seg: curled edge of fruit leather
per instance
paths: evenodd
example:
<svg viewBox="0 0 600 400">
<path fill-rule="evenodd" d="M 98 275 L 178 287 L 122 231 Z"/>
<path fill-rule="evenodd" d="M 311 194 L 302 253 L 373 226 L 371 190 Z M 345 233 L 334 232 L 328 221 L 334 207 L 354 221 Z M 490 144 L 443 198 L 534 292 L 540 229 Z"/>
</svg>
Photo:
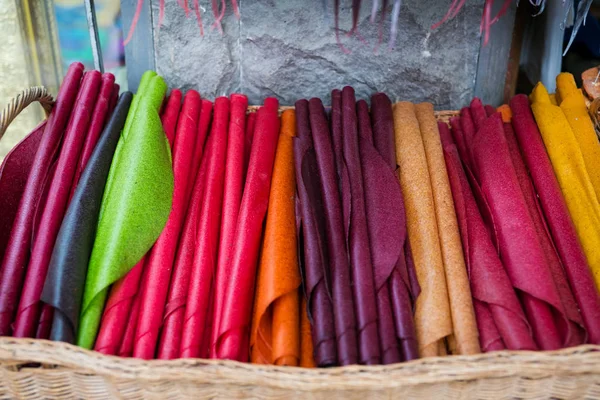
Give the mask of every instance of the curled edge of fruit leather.
<svg viewBox="0 0 600 400">
<path fill-rule="evenodd" d="M 487 352 L 493 349 L 493 344 L 490 340 L 490 331 L 496 331 L 501 335 L 502 345 L 511 350 L 536 350 L 537 346 L 533 339 L 531 329 L 523 311 L 516 293 L 485 226 L 465 173 L 461 165 L 459 154 L 456 146 L 440 124 L 440 130 L 453 197 L 458 219 L 474 302 L 477 317 L 482 349 Z M 491 320 L 487 318 L 479 319 L 486 311 L 490 314 Z"/>
<path fill-rule="evenodd" d="M 294 145 L 294 159 L 297 197 L 296 202 L 297 211 L 296 218 L 299 246 L 300 261 L 306 299 L 306 305 L 307 317 L 310 321 L 314 360 L 319 367 L 333 366 L 337 364 L 337 344 L 334 323 L 332 294 L 329 282 L 329 262 L 326 243 L 324 206 L 322 198 L 320 177 L 310 127 L 308 101 L 300 100 L 295 103 L 296 119 L 296 136 L 293 141 Z"/>
<path fill-rule="evenodd" d="M 595 279 L 596 286 L 600 286 L 600 207 L 579 146 L 564 114 L 560 108 L 551 104 L 546 88 L 540 83 L 537 84 L 530 97 L 532 111 L 561 190 L 585 254 Z"/>
<path fill-rule="evenodd" d="M 132 93 L 126 92 L 121 95 L 116 107 L 97 143 L 81 176 L 71 202 L 65 214 L 55 243 L 42 293 L 41 300 L 55 308 L 50 339 L 74 343 L 77 334 L 79 315 L 87 270 L 95 236 L 98 217 L 106 180 L 114 152 L 132 100 Z"/>
<path fill-rule="evenodd" d="M 337 179 L 333 147 L 328 123 L 321 99 L 314 98 L 309 101 L 309 117 L 318 170 L 321 184 L 321 190 L 324 213 L 326 240 L 329 260 L 331 283 L 331 289 L 334 312 L 337 346 L 338 364 L 343 365 L 357 364 L 359 359 L 357 333 L 357 320 L 355 312 L 350 270 L 343 219 L 343 209 Z"/>
<path fill-rule="evenodd" d="M 512 121 L 514 132 L 519 144 L 523 158 L 528 168 L 529 173 L 539 199 L 541 208 L 561 259 L 589 335 L 589 343 L 600 344 L 600 297 L 581 243 L 578 238 L 576 230 L 545 147 L 526 95 L 517 95 L 509 102 L 513 116 Z"/>
<path fill-rule="evenodd" d="M 299 289 L 301 282 L 297 256 L 295 202 L 295 180 L 293 158 L 293 142 L 296 126 L 294 110 L 286 110 L 281 117 L 281 129 L 276 152 L 263 242 L 256 284 L 250 343 L 251 361 L 255 363 L 264 362 L 279 365 L 298 365 L 300 360 L 300 302 Z"/>
</svg>

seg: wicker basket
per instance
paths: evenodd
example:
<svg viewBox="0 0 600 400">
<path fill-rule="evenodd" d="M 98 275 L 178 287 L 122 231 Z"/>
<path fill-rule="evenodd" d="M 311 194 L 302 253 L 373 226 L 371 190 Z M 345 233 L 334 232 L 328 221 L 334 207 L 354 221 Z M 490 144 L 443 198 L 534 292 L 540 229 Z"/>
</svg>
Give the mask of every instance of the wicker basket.
<svg viewBox="0 0 600 400">
<path fill-rule="evenodd" d="M 456 356 L 429 358 L 388 366 L 354 366 L 325 369 L 308 369 L 289 367 L 262 366 L 229 361 L 186 359 L 167 361 L 147 361 L 109 356 L 63 343 L 31 339 L 8 338 L 0 338 L 0 399 L 36 399 L 45 398 L 104 399 L 116 398 L 135 399 L 222 399 L 245 398 L 270 399 L 306 398 L 331 400 L 335 398 L 346 399 L 434 398 L 455 399 L 571 399 L 575 398 L 600 399 L 600 346 L 583 346 L 552 352 L 497 352 L 472 356 Z M 9 122 L 32 101 L 41 101 L 49 111 L 52 100 L 41 87 L 24 91 L 0 116 L 0 139 Z M 436 114 L 439 120 L 446 120 L 457 112 L 441 112 Z"/>
</svg>

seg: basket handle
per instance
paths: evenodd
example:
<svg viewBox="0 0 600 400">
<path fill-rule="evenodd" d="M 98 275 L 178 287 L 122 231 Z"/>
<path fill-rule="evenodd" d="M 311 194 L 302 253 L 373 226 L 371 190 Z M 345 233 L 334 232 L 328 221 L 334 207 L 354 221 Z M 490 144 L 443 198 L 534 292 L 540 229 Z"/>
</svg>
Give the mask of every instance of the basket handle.
<svg viewBox="0 0 600 400">
<path fill-rule="evenodd" d="M 24 90 L 9 102 L 5 109 L 0 114 L 0 140 L 1 140 L 5 132 L 10 124 L 19 114 L 22 111 L 33 102 L 38 101 L 45 111 L 46 117 L 49 114 L 54 104 L 54 100 L 45 87 L 41 86 L 36 86 Z"/>
</svg>

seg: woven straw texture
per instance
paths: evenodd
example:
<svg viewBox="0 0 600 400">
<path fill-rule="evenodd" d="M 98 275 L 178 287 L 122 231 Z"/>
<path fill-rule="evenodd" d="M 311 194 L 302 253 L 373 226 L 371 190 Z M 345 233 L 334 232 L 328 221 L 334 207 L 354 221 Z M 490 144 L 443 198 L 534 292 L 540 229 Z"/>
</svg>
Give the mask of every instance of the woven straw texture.
<svg viewBox="0 0 600 400">
<path fill-rule="evenodd" d="M 106 356 L 71 345 L 41 340 L 0 338 L 0 398 L 20 398 L 24 399 L 61 398 L 103 399 L 117 397 L 128 399 L 173 399 L 246 398 L 269 399 L 307 398 L 316 399 L 385 399 L 392 398 L 497 399 L 600 398 L 600 346 L 585 346 L 553 352 L 501 352 L 471 356 L 460 356 L 423 359 L 397 365 L 368 367 L 356 366 L 326 369 L 307 369 L 287 367 L 260 366 L 229 361 L 200 360 L 146 361 Z"/>
<path fill-rule="evenodd" d="M 325 369 L 310 369 L 254 365 L 230 361 L 187 359 L 167 361 L 148 361 L 107 356 L 68 344 L 43 340 L 0 337 L 0 399 L 158 399 L 233 399 L 246 398 L 272 400 L 293 398 L 367 400 L 399 398 L 408 399 L 549 399 L 600 399 L 600 346 L 584 346 L 552 352 L 498 352 L 478 355 L 429 358 L 388 366 L 354 366 Z M 45 92 L 36 88 L 23 93 L 0 117 L 0 133 L 19 112 L 33 101 L 52 104 Z M 438 120 L 447 121 L 458 113 L 454 111 L 436 112 Z"/>
</svg>

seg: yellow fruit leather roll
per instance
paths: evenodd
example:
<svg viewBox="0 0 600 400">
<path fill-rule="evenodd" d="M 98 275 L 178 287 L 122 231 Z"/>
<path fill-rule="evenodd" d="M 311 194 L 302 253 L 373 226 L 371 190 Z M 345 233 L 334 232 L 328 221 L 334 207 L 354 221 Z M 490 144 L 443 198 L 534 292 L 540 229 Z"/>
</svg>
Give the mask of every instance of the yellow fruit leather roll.
<svg viewBox="0 0 600 400">
<path fill-rule="evenodd" d="M 550 159 L 561 190 L 565 198 L 567 206 L 594 277 L 597 286 L 600 286 L 600 206 L 592 182 L 588 173 L 580 147 L 564 113 L 560 107 L 552 105 L 547 90 L 542 84 L 538 83 L 531 94 L 532 110 Z"/>
<path fill-rule="evenodd" d="M 600 198 L 600 145 L 582 93 L 577 87 L 573 75 L 569 73 L 561 73 L 556 77 L 557 88 L 561 101 L 559 105 L 565 115 L 579 145 L 587 171 L 595 191 L 597 198 Z"/>
</svg>

